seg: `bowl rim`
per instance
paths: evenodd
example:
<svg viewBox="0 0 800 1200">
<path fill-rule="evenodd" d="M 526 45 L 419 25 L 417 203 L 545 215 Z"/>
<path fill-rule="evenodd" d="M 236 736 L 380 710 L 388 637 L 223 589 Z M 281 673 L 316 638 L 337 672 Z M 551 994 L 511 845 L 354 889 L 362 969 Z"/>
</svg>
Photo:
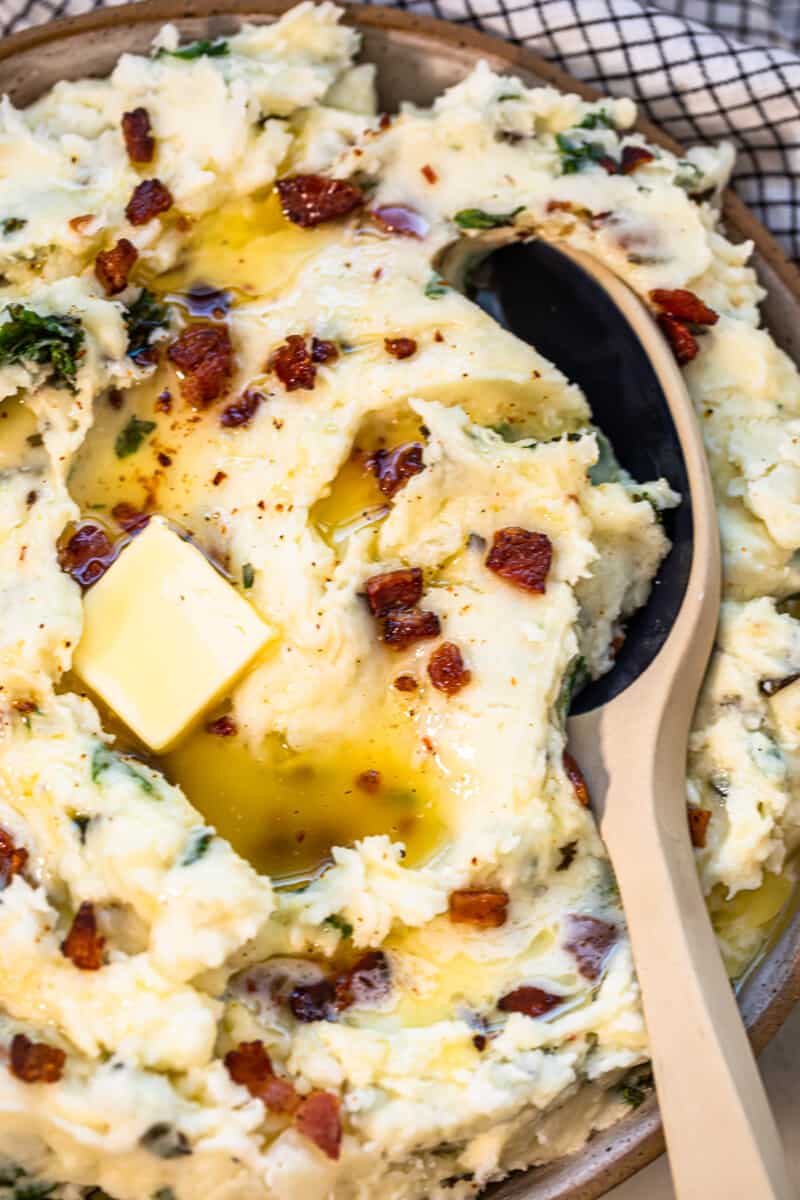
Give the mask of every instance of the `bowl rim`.
<svg viewBox="0 0 800 1200">
<path fill-rule="evenodd" d="M 657 1158 L 665 1148 L 656 1099 L 652 1096 L 641 1108 L 593 1136 L 582 1148 L 549 1164 L 517 1173 L 490 1187 L 485 1195 L 501 1200 L 595 1200 Z M 379 4 L 340 4 L 344 23 L 376 34 L 424 43 L 429 47 L 462 52 L 475 60 L 486 56 L 497 69 L 522 72 L 563 92 L 571 92 L 593 102 L 604 93 L 576 78 L 527 47 L 458 23 Z M 0 65 L 63 41 L 80 39 L 123 25 L 134 31 L 143 26 L 202 19 L 273 20 L 297 5 L 298 0 L 139 0 L 33 26 L 0 39 Z M 740 995 L 740 1006 L 756 1053 L 775 1035 L 800 997 L 800 906 L 798 902 L 766 952 L 749 972 Z M 740 198 L 728 188 L 723 199 L 722 213 L 726 232 L 736 241 L 752 240 L 757 255 L 798 306 L 798 324 L 800 328 L 800 271 Z M 652 142 L 681 154 L 681 145 L 646 118 L 639 118 L 634 127 Z M 109 51 L 111 63 L 119 56 L 117 47 Z"/>
</svg>

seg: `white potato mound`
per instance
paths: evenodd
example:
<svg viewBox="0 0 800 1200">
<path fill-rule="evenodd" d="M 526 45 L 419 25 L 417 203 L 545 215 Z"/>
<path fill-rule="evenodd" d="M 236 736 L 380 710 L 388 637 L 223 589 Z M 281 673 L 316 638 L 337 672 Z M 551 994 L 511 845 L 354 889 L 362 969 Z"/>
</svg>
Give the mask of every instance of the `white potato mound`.
<svg viewBox="0 0 800 1200">
<path fill-rule="evenodd" d="M 4 99 L 0 116 L 0 488 L 0 1150 L 0 1196 L 174 1200 L 460 1199 L 516 1169 L 565 1154 L 641 1100 L 648 1053 L 635 976 L 612 872 L 565 750 L 564 713 L 576 678 L 609 670 L 626 620 L 644 602 L 668 545 L 659 514 L 680 502 L 664 481 L 634 482 L 604 449 L 581 391 L 434 271 L 443 247 L 492 223 L 567 241 L 600 257 L 646 299 L 654 289 L 688 289 L 715 311 L 686 370 L 715 477 L 727 566 L 719 639 L 691 738 L 689 788 L 701 872 L 732 972 L 752 959 L 792 882 L 784 866 L 797 841 L 800 737 L 800 636 L 790 600 L 800 583 L 800 379 L 760 325 L 749 245 L 731 245 L 719 229 L 716 201 L 731 164 L 730 148 L 642 154 L 630 101 L 591 103 L 477 68 L 426 110 L 407 105 L 389 122 L 376 115 L 373 68 L 354 62 L 360 39 L 329 3 L 301 4 L 276 23 L 182 51 L 175 28 L 162 30 L 149 57 L 124 55 L 108 79 L 61 83 L 24 112 Z M 233 579 L 277 635 L 229 694 L 228 731 L 256 765 L 276 747 L 301 761 L 381 740 L 437 792 L 444 832 L 428 855 L 405 857 L 404 836 L 388 828 L 331 848 L 329 864 L 298 888 L 269 877 L 207 824 L 200 797 L 170 781 L 171 766 L 131 754 L 70 672 L 83 624 L 82 592 L 65 556 L 65 532 L 87 524 L 86 462 L 127 481 L 152 460 L 167 516 Z M 328 538 L 321 523 L 369 430 L 414 429 L 422 458 L 375 514 Z M 222 316 L 233 352 L 225 400 L 188 407 L 194 371 L 154 362 L 187 322 L 185 284 L 232 287 Z M 436 637 L 391 648 L 363 597 L 376 575 L 419 568 Z M 304 230 L 277 215 L 275 177 L 307 173 L 359 184 L 370 210 Z M 500 530 L 533 530 L 553 551 L 538 594 L 492 569 L 488 555 Z M 124 237 L 137 252 L 134 280 L 108 294 L 94 260 Z M 144 108 L 156 143 L 152 163 L 130 161 L 120 121 Z M 298 387 L 275 363 L 293 338 L 317 351 L 310 379 Z M 131 222 L 133 189 L 157 177 L 171 202 L 156 218 Z M 443 642 L 458 648 L 464 668 L 454 687 L 441 687 L 427 669 Z M 141 326 L 145 283 L 169 304 Z M 252 398 L 245 419 L 219 419 L 224 403 Z M 176 408 L 191 419 L 169 487 L 178 438 Z"/>
</svg>

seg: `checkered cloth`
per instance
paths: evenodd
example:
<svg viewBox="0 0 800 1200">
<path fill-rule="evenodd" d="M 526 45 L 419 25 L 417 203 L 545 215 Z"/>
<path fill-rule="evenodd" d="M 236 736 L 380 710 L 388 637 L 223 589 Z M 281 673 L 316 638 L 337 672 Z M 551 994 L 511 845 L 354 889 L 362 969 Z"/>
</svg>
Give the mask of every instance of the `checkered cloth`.
<svg viewBox="0 0 800 1200">
<path fill-rule="evenodd" d="M 658 7 L 631 0 L 398 0 L 401 7 L 433 14 L 520 42 L 607 93 L 633 96 L 648 116 L 681 143 L 729 138 L 738 149 L 735 183 L 737 191 L 776 236 L 790 256 L 800 260 L 800 0 L 659 0 Z M 98 7 L 109 0 L 0 0 L 0 30 L 4 35 L 34 24 Z"/>
</svg>

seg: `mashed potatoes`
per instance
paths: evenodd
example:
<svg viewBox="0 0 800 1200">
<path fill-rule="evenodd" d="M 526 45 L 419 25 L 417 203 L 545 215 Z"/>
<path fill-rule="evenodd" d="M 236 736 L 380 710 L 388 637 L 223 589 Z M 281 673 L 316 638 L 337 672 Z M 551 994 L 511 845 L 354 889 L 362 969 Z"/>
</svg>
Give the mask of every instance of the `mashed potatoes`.
<svg viewBox="0 0 800 1200">
<path fill-rule="evenodd" d="M 409 106 L 391 120 L 376 114 L 371 66 L 353 66 L 359 38 L 327 3 L 217 42 L 180 47 L 175 29 L 163 29 L 149 58 L 123 56 L 109 79 L 60 84 L 23 113 L 4 100 L 0 121 L 0 870 L 0 1149 L 10 1160 L 0 1186 L 9 1197 L 106 1193 L 120 1200 L 468 1197 L 512 1169 L 558 1157 L 640 1100 L 648 1049 L 619 900 L 578 769 L 565 750 L 564 713 L 579 681 L 606 671 L 669 546 L 659 515 L 680 501 L 664 481 L 633 481 L 608 458 L 582 392 L 442 278 L 434 267 L 444 246 L 489 227 L 534 231 L 592 251 L 652 302 L 686 367 L 715 475 L 727 563 L 719 642 L 693 732 L 688 796 L 703 879 L 733 973 L 755 955 L 792 885 L 784 864 L 797 836 L 800 638 L 789 598 L 798 589 L 800 379 L 758 323 L 759 290 L 747 261 L 751 247 L 730 244 L 719 230 L 714 200 L 731 166 L 728 148 L 695 150 L 684 160 L 643 145 L 628 101 L 594 104 L 477 69 L 425 111 Z M 154 756 L 79 679 L 86 590 L 121 561 L 151 520 L 188 538 L 271 631 L 263 649 L 182 737 Z M 182 672 L 168 639 L 143 631 L 135 650 L 152 695 Z M 713 310 L 688 326 L 674 310 L 676 288 Z M 209 616 L 208 647 L 223 632 Z"/>
</svg>

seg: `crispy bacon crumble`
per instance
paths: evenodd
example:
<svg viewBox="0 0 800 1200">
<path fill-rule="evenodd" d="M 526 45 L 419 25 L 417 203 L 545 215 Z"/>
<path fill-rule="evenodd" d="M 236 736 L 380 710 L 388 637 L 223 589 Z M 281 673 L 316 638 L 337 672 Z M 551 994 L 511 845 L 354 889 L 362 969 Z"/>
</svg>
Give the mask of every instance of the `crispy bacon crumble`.
<svg viewBox="0 0 800 1200">
<path fill-rule="evenodd" d="M 313 390 L 315 385 L 317 369 L 303 335 L 289 334 L 284 343 L 276 350 L 271 359 L 269 365 L 284 385 L 287 391 L 302 390 Z"/>
<path fill-rule="evenodd" d="M 300 1099 L 292 1083 L 275 1075 L 270 1058 L 262 1042 L 254 1041 L 242 1043 L 235 1049 L 228 1052 L 225 1057 L 224 1062 L 231 1079 L 236 1083 L 247 1088 L 252 1096 L 261 1100 L 269 1111 L 277 1113 L 293 1113 L 297 1107 Z"/>
<path fill-rule="evenodd" d="M 80 906 L 74 918 L 68 934 L 61 946 L 62 953 L 80 970 L 95 971 L 103 967 L 103 950 L 106 940 L 98 934 L 96 916 L 94 906 L 91 902 L 84 901 Z"/>
<path fill-rule="evenodd" d="M 552 543 L 545 533 L 531 531 L 518 527 L 506 527 L 495 532 L 491 548 L 486 559 L 487 568 L 518 588 L 542 595 L 546 589 L 546 582 L 552 561 Z"/>
<path fill-rule="evenodd" d="M 263 393 L 253 389 L 246 389 L 239 398 L 233 401 L 222 410 L 220 417 L 220 424 L 226 428 L 236 428 L 248 425 L 257 411 L 264 399 Z"/>
<path fill-rule="evenodd" d="M 503 996 L 498 1002 L 497 1006 L 501 1011 L 518 1013 L 535 1018 L 546 1014 L 563 1002 L 564 996 L 553 994 L 535 986 L 524 985 Z"/>
<path fill-rule="evenodd" d="M 58 1082 L 62 1077 L 67 1055 L 63 1050 L 44 1043 L 33 1042 L 24 1034 L 18 1033 L 13 1037 L 10 1047 L 9 1063 L 11 1074 L 27 1084 L 43 1083 L 50 1084 Z"/>
<path fill-rule="evenodd" d="M 711 817 L 711 812 L 690 804 L 687 808 L 687 815 L 691 842 L 694 847 L 700 849 L 705 848 L 708 827 Z"/>
<path fill-rule="evenodd" d="M 124 290 L 127 285 L 130 272 L 138 257 L 138 252 L 133 244 L 127 238 L 120 238 L 112 249 L 98 253 L 94 268 L 96 278 L 104 289 L 107 295 L 115 295 Z"/>
<path fill-rule="evenodd" d="M 392 356 L 400 360 L 408 358 L 414 355 L 417 350 L 417 343 L 414 339 L 406 337 L 384 338 L 384 346 L 387 353 Z"/>
<path fill-rule="evenodd" d="M 469 924 L 484 928 L 499 927 L 506 923 L 509 898 L 507 892 L 497 889 L 461 889 L 450 893 L 447 912 L 452 923 Z"/>
<path fill-rule="evenodd" d="M 89 523 L 80 525 L 58 549 L 58 558 L 60 567 L 83 587 L 87 588 L 101 577 L 114 561 L 116 550 L 105 530 L 99 526 Z"/>
<path fill-rule="evenodd" d="M 27 863 L 29 855 L 27 849 L 17 846 L 11 834 L 4 829 L 0 828 L 0 891 L 6 888 L 16 874 L 21 874 Z"/>
<path fill-rule="evenodd" d="M 371 613 L 377 618 L 384 618 L 391 610 L 412 607 L 421 599 L 423 589 L 423 574 L 421 568 L 414 567 L 395 570 L 370 577 L 365 582 L 365 593 Z"/>
<path fill-rule="evenodd" d="M 294 1123 L 297 1130 L 313 1143 L 329 1158 L 335 1161 L 339 1159 L 341 1150 L 342 1130 L 339 1099 L 331 1093 L 313 1090 L 301 1103 L 294 1117 Z"/>
<path fill-rule="evenodd" d="M 152 134 L 150 117 L 148 111 L 143 107 L 139 107 L 123 114 L 121 124 L 127 153 L 131 162 L 138 164 L 148 163 L 152 161 L 155 151 L 155 140 Z"/>
<path fill-rule="evenodd" d="M 151 220 L 169 210 L 173 204 L 173 198 L 168 188 L 159 179 L 142 180 L 135 188 L 129 200 L 125 210 L 126 217 L 132 225 L 137 226 L 146 224 Z"/>
<path fill-rule="evenodd" d="M 311 228 L 328 221 L 343 217 L 363 205 L 365 197 L 359 188 L 343 180 L 328 178 L 312 174 L 300 174 L 277 180 L 276 188 L 284 215 L 292 222 L 304 228 Z"/>
<path fill-rule="evenodd" d="M 434 687 L 449 696 L 454 695 L 469 683 L 472 677 L 471 672 L 465 665 L 460 649 L 455 643 L 445 642 L 432 652 L 428 665 L 428 674 Z"/>
<path fill-rule="evenodd" d="M 168 348 L 167 356 L 180 373 L 180 388 L 183 398 L 192 408 L 204 409 L 226 392 L 233 365 L 233 352 L 229 333 L 226 326 L 218 324 L 196 324 L 186 329 Z"/>
<path fill-rule="evenodd" d="M 389 449 L 379 449 L 367 458 L 365 466 L 375 474 L 379 489 L 389 500 L 415 475 L 424 471 L 423 444 L 414 442 L 405 444 Z"/>
<path fill-rule="evenodd" d="M 587 785 L 580 769 L 576 761 L 568 751 L 564 749 L 562 759 L 565 772 L 573 787 L 578 802 L 584 807 L 590 807 L 591 801 Z"/>
</svg>

